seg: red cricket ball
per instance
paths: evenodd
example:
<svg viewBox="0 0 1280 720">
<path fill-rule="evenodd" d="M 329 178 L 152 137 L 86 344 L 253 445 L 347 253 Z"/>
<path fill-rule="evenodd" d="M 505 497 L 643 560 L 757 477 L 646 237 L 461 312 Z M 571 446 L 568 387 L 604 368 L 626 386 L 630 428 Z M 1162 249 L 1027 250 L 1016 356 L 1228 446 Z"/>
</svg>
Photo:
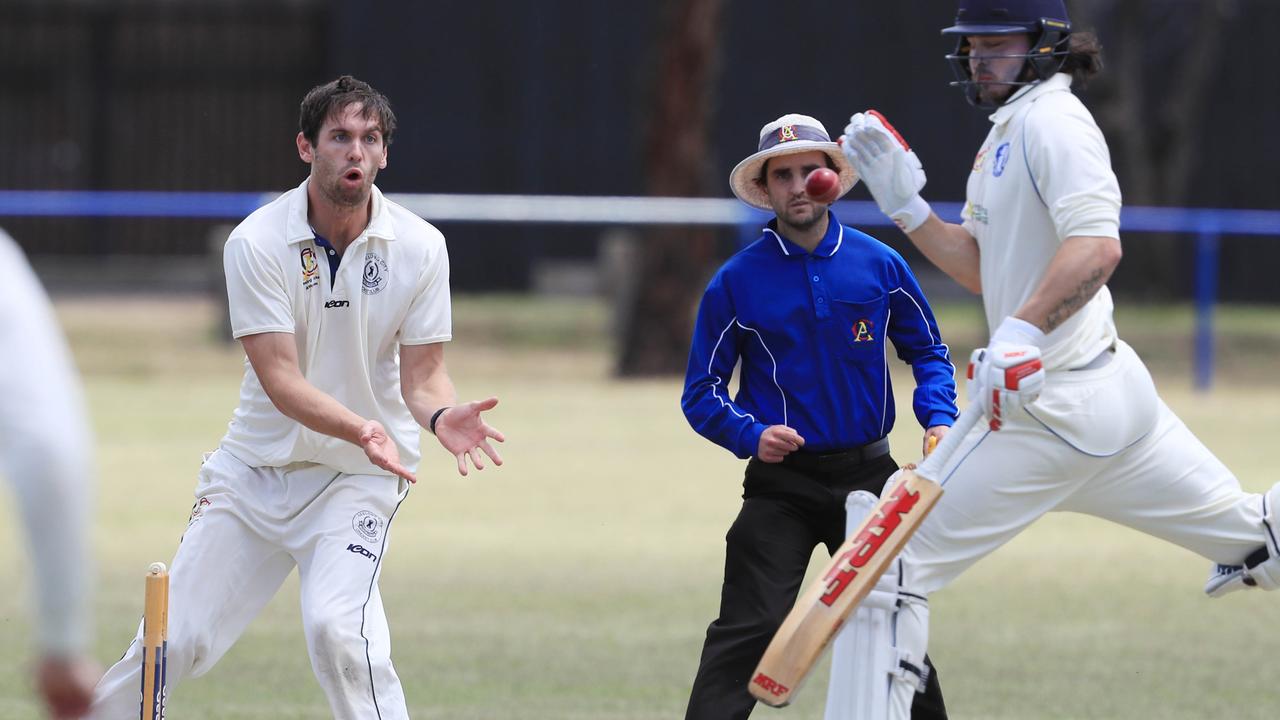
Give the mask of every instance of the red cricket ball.
<svg viewBox="0 0 1280 720">
<path fill-rule="evenodd" d="M 839 175 L 834 171 L 828 168 L 818 168 L 811 172 L 805 180 L 805 192 L 815 202 L 828 205 L 835 202 L 839 195 L 840 189 Z"/>
</svg>

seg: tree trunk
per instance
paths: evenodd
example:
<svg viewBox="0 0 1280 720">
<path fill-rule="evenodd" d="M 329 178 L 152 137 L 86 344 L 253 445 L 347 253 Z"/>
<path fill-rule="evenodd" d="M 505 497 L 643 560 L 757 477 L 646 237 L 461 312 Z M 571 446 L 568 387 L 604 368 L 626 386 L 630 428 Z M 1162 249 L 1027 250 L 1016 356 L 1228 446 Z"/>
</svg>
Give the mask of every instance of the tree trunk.
<svg viewBox="0 0 1280 720">
<path fill-rule="evenodd" d="M 646 159 L 649 195 L 691 197 L 711 195 L 706 163 L 709 153 L 711 95 L 716 73 L 719 23 L 722 0 L 670 0 L 666 20 L 660 30 L 664 41 L 656 84 L 656 96 L 647 138 Z M 620 376 L 643 376 L 682 373 L 685 367 L 695 308 L 714 258 L 715 230 L 684 226 L 656 226 L 642 234 L 635 273 L 625 281 L 632 287 L 624 293 L 616 370 Z"/>
</svg>

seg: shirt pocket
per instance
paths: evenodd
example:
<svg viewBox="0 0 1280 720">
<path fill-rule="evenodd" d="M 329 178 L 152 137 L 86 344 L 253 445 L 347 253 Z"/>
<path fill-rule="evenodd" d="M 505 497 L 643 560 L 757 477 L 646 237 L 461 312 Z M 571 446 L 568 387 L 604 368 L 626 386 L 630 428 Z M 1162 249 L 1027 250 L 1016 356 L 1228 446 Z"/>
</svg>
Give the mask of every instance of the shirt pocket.
<svg viewBox="0 0 1280 720">
<path fill-rule="evenodd" d="M 846 356 L 855 360 L 872 359 L 883 362 L 884 335 L 887 322 L 887 295 L 881 295 L 867 300 L 851 300 L 833 299 L 833 314 L 830 331 L 835 335 L 833 339 L 835 347 L 843 351 Z"/>
</svg>

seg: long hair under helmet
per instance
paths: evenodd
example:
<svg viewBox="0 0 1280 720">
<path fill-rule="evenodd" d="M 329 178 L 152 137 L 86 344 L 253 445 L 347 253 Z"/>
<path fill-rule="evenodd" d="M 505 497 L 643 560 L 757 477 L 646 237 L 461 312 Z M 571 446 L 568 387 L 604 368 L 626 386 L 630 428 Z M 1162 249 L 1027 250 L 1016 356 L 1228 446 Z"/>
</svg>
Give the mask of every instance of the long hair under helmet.
<svg viewBox="0 0 1280 720">
<path fill-rule="evenodd" d="M 969 66 L 970 45 L 967 36 L 1026 34 L 1032 35 L 1033 43 L 1028 53 L 998 56 L 1006 58 L 1023 58 L 1033 79 L 998 83 L 1015 86 L 1027 86 L 1046 80 L 1061 70 L 1068 54 L 1068 42 L 1071 26 L 1063 0 L 960 0 L 954 25 L 941 30 L 943 36 L 958 36 L 956 49 L 946 57 L 957 79 L 950 84 L 961 89 L 970 104 L 980 107 L 991 107 L 980 100 L 980 83 L 973 79 Z M 1025 71 L 1017 77 L 1026 77 Z"/>
</svg>

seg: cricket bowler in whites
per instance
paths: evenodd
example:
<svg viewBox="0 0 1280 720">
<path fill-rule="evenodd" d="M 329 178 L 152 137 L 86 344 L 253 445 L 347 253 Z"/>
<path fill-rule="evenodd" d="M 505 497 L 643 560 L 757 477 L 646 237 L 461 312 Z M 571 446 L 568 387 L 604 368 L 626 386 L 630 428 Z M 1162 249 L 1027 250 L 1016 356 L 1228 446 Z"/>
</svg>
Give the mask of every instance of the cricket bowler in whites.
<svg viewBox="0 0 1280 720">
<path fill-rule="evenodd" d="M 912 411 L 928 439 L 942 436 L 956 419 L 954 369 L 928 304 L 910 268 L 898 253 L 873 238 L 840 223 L 828 205 L 855 185 L 857 176 L 819 120 L 791 113 L 763 126 L 756 151 L 733 168 L 729 181 L 735 195 L 750 206 L 776 214 L 755 241 L 729 259 L 708 284 L 698 312 L 681 406 L 693 429 L 747 462 L 741 509 L 726 537 L 725 568 L 719 615 L 709 627 L 687 709 L 687 720 L 741 720 L 751 713 L 756 701 L 748 691 L 755 666 L 794 603 L 815 546 L 822 544 L 832 553 L 844 543 L 846 497 L 856 490 L 876 497 L 897 467 L 886 440 L 896 418 L 889 373 L 890 353 L 911 365 L 916 383 Z M 912 671 L 921 694 L 916 717 L 936 720 L 947 717 L 938 681 L 922 654 Z M 807 196 L 806 180 L 812 173 L 830 169 L 839 175 L 836 196 L 820 200 Z M 736 395 L 727 387 L 737 365 L 741 373 Z"/>
<path fill-rule="evenodd" d="M 981 293 L 991 334 L 987 347 L 973 352 L 968 372 L 969 398 L 981 402 L 988 420 L 969 433 L 938 476 L 945 492 L 904 550 L 900 583 L 916 596 L 928 597 L 1047 512 L 1057 510 L 1089 514 L 1139 530 L 1196 552 L 1215 563 L 1204 591 L 1215 597 L 1234 590 L 1280 587 L 1280 484 L 1263 494 L 1250 494 L 1161 400 L 1142 361 L 1117 334 L 1107 282 L 1121 257 L 1119 226 L 1121 197 L 1105 140 L 1084 104 L 1070 91 L 1100 69 L 1100 49 L 1093 34 L 1074 32 L 1062 0 L 961 0 L 954 24 L 942 32 L 957 43 L 950 59 L 967 101 L 990 113 L 991 128 L 971 167 L 962 224 L 947 224 L 929 209 L 914 180 L 922 167 L 905 143 L 885 135 L 887 123 L 871 113 L 855 113 L 845 130 L 843 149 L 880 207 L 930 260 L 970 291 Z M 912 603 L 898 617 L 895 650 L 923 654 L 927 641 L 928 604 Z M 892 684 L 888 718 L 907 718 L 913 695 L 904 685 Z"/>
<path fill-rule="evenodd" d="M 396 123 L 387 99 L 364 82 L 345 76 L 309 91 L 301 104 L 297 151 L 311 172 L 302 184 L 255 212 L 231 232 L 224 254 L 233 335 L 242 342 L 247 358 L 239 403 L 226 434 L 201 467 L 189 524 L 170 569 L 167 682 L 170 692 L 188 678 L 204 675 L 226 652 L 296 566 L 300 575 L 302 619 L 313 671 L 339 720 L 399 719 L 408 717 L 400 682 L 392 664 L 389 632 L 377 584 L 395 511 L 405 499 L 419 459 L 419 426 L 429 429 L 456 460 L 460 474 L 485 467 L 482 453 L 499 465 L 502 459 L 488 441 L 504 439 L 480 417 L 497 399 L 459 404 L 444 362 L 443 343 L 452 337 L 447 255 L 443 237 L 434 227 L 385 198 L 373 183 L 386 160 Z M 137 718 L 141 659 L 137 639 L 97 687 L 93 717 L 104 720 Z M 169 704 L 170 714 L 181 718 L 181 705 Z"/>
<path fill-rule="evenodd" d="M 0 377 L 0 473 L 13 485 L 17 509 L 25 532 L 20 563 L 30 566 L 34 579 L 36 617 L 31 632 L 38 655 L 35 672 L 37 690 L 50 719 L 79 718 L 86 715 L 100 669 L 87 658 L 86 650 L 92 634 L 89 523 L 95 489 L 91 432 L 77 372 L 47 295 L 18 245 L 0 229 L 0 354 L 6 366 Z M 10 663 L 17 648 L 7 648 Z"/>
</svg>

